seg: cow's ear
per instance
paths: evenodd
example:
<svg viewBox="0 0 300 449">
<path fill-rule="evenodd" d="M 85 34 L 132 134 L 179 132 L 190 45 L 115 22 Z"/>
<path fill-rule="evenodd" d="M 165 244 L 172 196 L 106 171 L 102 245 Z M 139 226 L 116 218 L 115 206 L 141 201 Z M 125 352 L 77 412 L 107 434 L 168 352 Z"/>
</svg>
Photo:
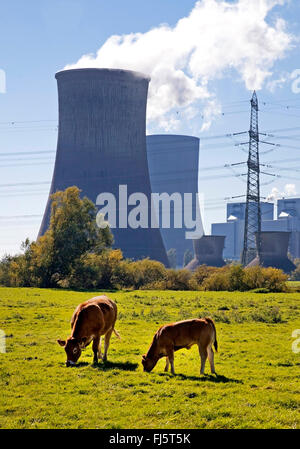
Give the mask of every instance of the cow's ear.
<svg viewBox="0 0 300 449">
<path fill-rule="evenodd" d="M 142 360 L 145 360 L 146 359 L 146 355 L 144 353 L 142 356 Z"/>
<path fill-rule="evenodd" d="M 63 340 L 58 339 L 57 342 L 60 346 L 65 346 L 66 344 L 66 342 L 67 341 Z"/>
</svg>

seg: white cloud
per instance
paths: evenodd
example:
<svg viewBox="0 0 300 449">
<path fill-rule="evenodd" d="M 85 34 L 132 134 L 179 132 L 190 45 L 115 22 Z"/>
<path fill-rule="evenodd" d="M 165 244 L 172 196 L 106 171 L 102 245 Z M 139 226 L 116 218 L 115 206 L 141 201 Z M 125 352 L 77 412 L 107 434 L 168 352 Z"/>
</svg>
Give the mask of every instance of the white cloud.
<svg viewBox="0 0 300 449">
<path fill-rule="evenodd" d="M 296 188 L 295 184 L 286 184 L 283 192 L 280 192 L 280 190 L 278 188 L 274 187 L 267 197 L 266 201 L 275 202 L 279 199 L 283 198 L 292 197 L 296 196 L 297 194 Z"/>
<path fill-rule="evenodd" d="M 165 129 L 172 128 L 176 122 L 172 113 L 179 110 L 182 118 L 190 111 L 192 106 L 201 101 L 204 120 L 202 130 L 208 129 L 214 117 L 221 110 L 214 94 L 210 92 L 210 82 L 232 74 L 233 69 L 249 90 L 261 89 L 266 80 L 271 76 L 274 63 L 285 56 L 286 51 L 292 46 L 293 37 L 285 30 L 285 21 L 279 18 L 272 25 L 266 20 L 271 10 L 276 6 L 285 4 L 287 0 L 238 0 L 234 3 L 221 0 L 201 0 L 196 2 L 194 7 L 188 16 L 180 19 L 173 28 L 165 24 L 143 33 L 133 33 L 121 36 L 115 35 L 111 36 L 96 53 L 82 56 L 77 63 L 65 67 L 66 69 L 92 67 L 105 68 L 119 68 L 139 71 L 151 76 L 147 116 L 149 121 L 154 121 Z"/>
</svg>

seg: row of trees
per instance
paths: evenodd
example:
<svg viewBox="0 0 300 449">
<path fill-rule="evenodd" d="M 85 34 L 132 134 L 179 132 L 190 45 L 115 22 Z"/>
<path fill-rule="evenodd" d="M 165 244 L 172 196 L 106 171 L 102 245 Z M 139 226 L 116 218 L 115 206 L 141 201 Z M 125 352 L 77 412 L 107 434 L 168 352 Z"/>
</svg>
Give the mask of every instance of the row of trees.
<svg viewBox="0 0 300 449">
<path fill-rule="evenodd" d="M 80 199 L 80 190 L 76 187 L 71 187 L 62 192 L 58 192 L 52 195 L 51 215 L 49 228 L 46 233 L 35 242 L 31 242 L 27 239 L 22 245 L 23 254 L 11 257 L 7 256 L 2 259 L 0 270 L 0 283 L 7 285 L 50 287 L 57 287 L 60 281 L 68 277 L 73 272 L 79 261 L 85 255 L 92 254 L 99 255 L 113 244 L 113 237 L 109 228 L 99 229 L 96 223 L 97 210 L 94 204 L 87 198 Z"/>
<path fill-rule="evenodd" d="M 0 263 L 0 284 L 8 286 L 89 289 L 114 289 L 125 288 L 140 289 L 205 290 L 239 290 L 243 291 L 262 288 L 268 291 L 285 291 L 287 276 L 280 271 L 272 268 L 263 268 L 257 267 L 245 269 L 238 265 L 228 265 L 222 268 L 217 268 L 201 266 L 192 274 L 187 270 L 166 269 L 163 264 L 148 259 L 133 261 L 124 259 L 121 251 L 117 249 L 112 249 L 113 237 L 109 228 L 99 229 L 96 223 L 97 209 L 89 199 L 80 197 L 80 190 L 76 187 L 71 187 L 62 192 L 58 192 L 52 195 L 52 203 L 50 225 L 46 233 L 35 242 L 25 241 L 22 247 L 22 254 L 15 256 L 5 256 Z"/>
</svg>

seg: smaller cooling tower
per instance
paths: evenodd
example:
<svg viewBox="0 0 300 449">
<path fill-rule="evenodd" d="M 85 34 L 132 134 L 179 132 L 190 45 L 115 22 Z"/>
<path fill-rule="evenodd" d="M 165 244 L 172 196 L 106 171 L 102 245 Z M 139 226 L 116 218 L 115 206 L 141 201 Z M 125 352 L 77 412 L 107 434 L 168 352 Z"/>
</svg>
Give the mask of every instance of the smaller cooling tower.
<svg viewBox="0 0 300 449">
<path fill-rule="evenodd" d="M 203 236 L 199 239 L 193 241 L 195 257 L 186 267 L 188 270 L 193 271 L 200 265 L 204 265 L 216 267 L 221 267 L 225 265 L 223 258 L 223 253 L 225 238 L 225 236 Z"/>
<path fill-rule="evenodd" d="M 289 232 L 270 231 L 261 232 L 261 254 L 254 259 L 247 267 L 250 267 L 260 265 L 263 267 L 272 267 L 277 268 L 282 270 L 286 273 L 292 272 L 296 267 L 288 257 L 287 255 L 288 251 L 289 241 L 291 233 Z"/>
</svg>

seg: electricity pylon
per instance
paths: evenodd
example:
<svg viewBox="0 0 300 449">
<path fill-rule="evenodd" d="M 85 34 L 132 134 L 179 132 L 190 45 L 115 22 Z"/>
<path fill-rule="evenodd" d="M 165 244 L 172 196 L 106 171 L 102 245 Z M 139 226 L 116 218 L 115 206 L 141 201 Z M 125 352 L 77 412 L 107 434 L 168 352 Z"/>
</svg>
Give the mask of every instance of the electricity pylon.
<svg viewBox="0 0 300 449">
<path fill-rule="evenodd" d="M 261 217 L 260 194 L 260 175 L 259 152 L 259 141 L 258 118 L 258 102 L 256 92 L 254 91 L 251 101 L 251 115 L 249 137 L 249 152 L 247 164 L 248 168 L 247 185 L 247 192 L 245 216 L 244 243 L 242 257 L 242 264 L 245 266 L 249 264 L 256 256 L 260 256 L 261 238 Z"/>
</svg>

